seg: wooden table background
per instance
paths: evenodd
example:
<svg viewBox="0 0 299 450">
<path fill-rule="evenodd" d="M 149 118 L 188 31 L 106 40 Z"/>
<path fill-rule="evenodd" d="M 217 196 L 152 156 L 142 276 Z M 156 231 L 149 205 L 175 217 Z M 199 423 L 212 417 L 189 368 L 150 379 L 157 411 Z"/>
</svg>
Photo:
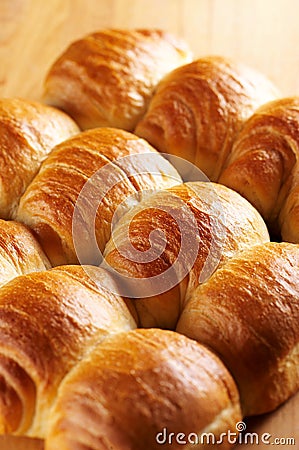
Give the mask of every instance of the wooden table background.
<svg viewBox="0 0 299 450">
<path fill-rule="evenodd" d="M 69 43 L 87 33 L 105 27 L 159 27 L 177 34 L 188 42 L 196 57 L 212 54 L 217 54 L 235 58 L 263 72 L 279 87 L 283 96 L 299 95 L 299 0 L 294 0 L 0 0 L 0 97 L 17 96 L 37 100 L 41 99 L 43 80 L 50 65 Z M 251 426 L 260 433 L 269 432 L 275 437 L 294 437 L 297 441 L 295 446 L 282 445 L 277 447 L 299 449 L 299 394 L 275 413 L 256 421 Z M 245 445 L 241 448 L 266 448 L 266 446 Z M 4 449 L 4 443 L 0 440 L 0 449 Z"/>
</svg>

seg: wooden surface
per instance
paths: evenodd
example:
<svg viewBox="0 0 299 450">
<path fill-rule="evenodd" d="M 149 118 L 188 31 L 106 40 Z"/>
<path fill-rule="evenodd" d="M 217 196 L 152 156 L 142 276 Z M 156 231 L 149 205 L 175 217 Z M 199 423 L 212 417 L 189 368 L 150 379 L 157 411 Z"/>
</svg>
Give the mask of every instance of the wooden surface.
<svg viewBox="0 0 299 450">
<path fill-rule="evenodd" d="M 299 7 L 299 0 L 46 0 L 0 0 L 0 96 L 11 96 L 15 95 L 38 99 L 41 95 L 43 79 L 50 64 L 71 41 L 101 27 L 161 27 L 178 34 L 186 39 L 197 56 L 216 54 L 237 58 L 268 75 L 278 86 L 284 95 L 299 94 L 299 53 L 298 49 L 299 35 L 298 19 Z"/>
<path fill-rule="evenodd" d="M 0 96 L 18 96 L 37 100 L 41 99 L 43 79 L 50 65 L 65 47 L 72 41 L 89 32 L 105 27 L 160 27 L 177 34 L 185 39 L 193 50 L 195 57 L 211 54 L 218 54 L 232 57 L 254 67 L 269 76 L 280 89 L 283 96 L 299 94 L 299 0 L 46 0 L 0 0 Z M 249 426 L 260 434 L 267 432 L 278 438 L 295 437 L 296 445 L 278 445 L 273 448 L 299 449 L 299 394 L 275 413 L 251 422 Z M 258 445 L 243 445 L 241 449 L 270 448 L 262 444 Z M 4 443 L 0 440 L 0 449 L 4 450 Z"/>
</svg>

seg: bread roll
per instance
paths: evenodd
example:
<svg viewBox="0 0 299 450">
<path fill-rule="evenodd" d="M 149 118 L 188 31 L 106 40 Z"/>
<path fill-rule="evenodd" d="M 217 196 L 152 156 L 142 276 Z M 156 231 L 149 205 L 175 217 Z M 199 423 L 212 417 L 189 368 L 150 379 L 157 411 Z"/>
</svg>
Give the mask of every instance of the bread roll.
<svg viewBox="0 0 299 450">
<path fill-rule="evenodd" d="M 299 243 L 299 228 L 297 224 L 295 211 L 297 207 L 296 180 L 298 170 L 299 146 L 299 97 L 289 97 L 267 103 L 257 110 L 246 122 L 235 142 L 230 156 L 227 162 L 227 166 L 218 181 L 237 191 L 249 200 L 259 211 L 267 222 L 275 238 L 280 238 L 280 228 L 283 227 L 282 239 Z M 280 217 L 280 212 L 292 191 L 293 193 Z"/>
<path fill-rule="evenodd" d="M 38 171 L 41 164 L 54 146 L 71 136 L 77 133 L 79 130 L 77 126 L 67 115 L 56 109 L 37 102 L 16 98 L 5 98 L 0 100 L 0 217 L 6 219 L 11 217 L 17 206 L 20 197 Z"/>
<path fill-rule="evenodd" d="M 43 271 L 51 267 L 49 262 L 38 242 L 28 228 L 19 222 L 0 220 L 0 286 L 16 276 L 33 272 Z"/>
<path fill-rule="evenodd" d="M 161 30 L 149 29 L 124 30 L 120 29 L 105 29 L 86 36 L 71 44 L 53 64 L 45 80 L 45 101 L 66 111 L 73 117 L 82 129 L 94 128 L 100 126 L 121 128 L 132 132 L 137 122 L 145 112 L 154 89 L 157 83 L 167 72 L 191 60 L 191 53 L 186 43 L 171 34 Z"/>
<path fill-rule="evenodd" d="M 249 117 L 257 107 L 270 100 L 277 98 L 278 92 L 271 82 L 262 75 L 248 67 L 229 59 L 217 56 L 210 56 L 201 58 L 174 70 L 163 78 L 156 90 L 145 116 L 138 122 L 135 133 L 144 138 L 160 151 L 186 159 L 201 169 L 211 181 L 217 181 L 236 135 L 245 119 Z"/>
<path fill-rule="evenodd" d="M 134 303 L 138 313 L 141 327 L 151 327 L 174 328 L 186 299 L 198 284 L 209 278 L 219 265 L 243 249 L 269 241 L 268 231 L 262 218 L 252 206 L 236 192 L 216 183 L 194 182 L 179 185 L 159 192 L 144 200 L 120 219 L 114 227 L 112 236 L 105 248 L 103 266 L 114 271 L 125 287 L 123 295 L 135 298 Z"/>
<path fill-rule="evenodd" d="M 137 326 L 124 301 L 115 293 L 117 289 L 109 274 L 98 268 L 88 268 L 93 275 L 91 279 L 82 266 L 65 266 L 43 272 L 19 276 L 0 288 L 0 315 L 1 319 L 0 336 L 0 433 L 23 435 L 44 438 L 47 428 L 50 410 L 57 393 L 58 386 L 65 375 L 94 345 L 104 339 L 108 334 L 127 331 Z"/>
<path fill-rule="evenodd" d="M 83 132 L 55 147 L 42 166 L 38 174 L 23 195 L 15 219 L 28 225 L 36 234 L 53 265 L 80 263 L 89 264 L 98 264 L 105 245 L 111 234 L 112 220 L 136 203 L 143 194 L 152 190 L 172 186 L 181 182 L 181 178 L 171 164 L 142 139 L 126 131 L 108 128 L 99 128 Z M 95 242 L 92 241 L 94 233 L 96 238 Z"/>
<path fill-rule="evenodd" d="M 45 450 L 56 450 L 87 449 L 99 450 L 111 448 L 115 450 L 153 450 L 162 448 L 177 449 L 182 448 L 182 440 L 186 441 L 185 449 L 191 447 L 208 449 L 207 436 L 201 437 L 201 433 L 213 433 L 216 441 L 230 429 L 236 431 L 235 425 L 240 419 L 240 410 L 238 392 L 231 376 L 219 359 L 204 347 L 174 332 L 156 329 L 143 330 L 138 329 L 127 333 L 119 334 L 107 339 L 93 350 L 90 354 L 69 373 L 60 386 L 58 397 L 51 415 L 50 430 L 46 441 Z M 227 449 L 231 447 L 224 436 L 222 445 L 215 444 L 213 448 Z M 200 446 L 201 438 L 204 444 Z"/>
<path fill-rule="evenodd" d="M 298 353 L 299 331 L 298 325 L 299 315 L 299 246 L 295 244 L 273 242 L 253 247 L 241 253 L 228 261 L 205 283 L 198 287 L 185 307 L 178 323 L 177 331 L 186 335 L 209 347 L 220 357 L 231 372 L 239 387 L 243 414 L 248 415 L 262 414 L 273 410 L 290 397 L 299 387 L 299 357 Z"/>
</svg>

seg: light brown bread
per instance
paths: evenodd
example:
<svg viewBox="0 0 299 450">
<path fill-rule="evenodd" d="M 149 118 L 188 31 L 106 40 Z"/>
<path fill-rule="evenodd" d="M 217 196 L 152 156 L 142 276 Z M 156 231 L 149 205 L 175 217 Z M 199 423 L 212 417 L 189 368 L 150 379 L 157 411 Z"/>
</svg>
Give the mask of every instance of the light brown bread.
<svg viewBox="0 0 299 450">
<path fill-rule="evenodd" d="M 177 331 L 207 346 L 217 354 L 232 373 L 240 391 L 243 415 L 256 415 L 274 410 L 299 389 L 299 357 L 298 353 L 299 337 L 299 245 L 288 243 L 271 243 L 253 247 L 228 261 L 205 283 L 198 287 L 185 307 L 178 323 Z"/>
<path fill-rule="evenodd" d="M 6 219 L 11 217 L 17 207 L 19 199 L 38 171 L 41 164 L 54 146 L 71 136 L 79 132 L 77 125 L 65 114 L 57 109 L 45 105 L 40 103 L 18 98 L 2 98 L 0 104 L 0 217 Z"/>
<path fill-rule="evenodd" d="M 288 97 L 267 103 L 257 110 L 246 122 L 235 142 L 225 168 L 218 181 L 239 192 L 251 202 L 261 213 L 275 237 L 287 241 L 299 243 L 299 230 L 298 219 L 299 204 L 298 200 L 299 120 L 299 97 Z"/>
<path fill-rule="evenodd" d="M 160 151 L 186 159 L 200 168 L 211 181 L 217 181 L 236 135 L 243 123 L 255 110 L 259 106 L 278 97 L 278 91 L 266 77 L 250 68 L 232 60 L 218 56 L 204 57 L 178 68 L 167 74 L 159 84 L 151 101 L 147 112 L 137 125 L 135 133 L 147 140 Z"/>
<path fill-rule="evenodd" d="M 112 221 L 133 205 L 137 203 L 146 192 L 171 186 L 179 183 L 181 179 L 174 167 L 145 141 L 130 133 L 120 129 L 98 128 L 80 133 L 55 147 L 41 167 L 40 171 L 22 196 L 15 218 L 29 226 L 35 233 L 53 265 L 80 263 L 89 264 L 98 264 L 105 245 L 111 234 Z M 92 241 L 95 232 L 96 241 Z"/>
<path fill-rule="evenodd" d="M 0 434 L 8 433 L 43 438 L 46 432 L 52 404 L 56 397 L 59 384 L 68 371 L 90 350 L 93 345 L 112 333 L 123 332 L 136 327 L 135 322 L 122 298 L 117 295 L 117 289 L 111 277 L 101 269 L 89 267 L 89 272 L 93 274 L 91 279 L 82 266 L 65 266 L 43 272 L 19 276 L 0 288 L 0 315 L 1 319 L 0 334 Z"/>
<path fill-rule="evenodd" d="M 24 225 L 18 222 L 12 221 L 7 221 L 0 219 L 0 286 L 16 276 L 34 272 L 43 271 L 51 267 L 50 263 L 47 258 L 38 242 L 29 229 Z"/>
<path fill-rule="evenodd" d="M 299 245 L 298 97 L 283 99 L 267 78 L 248 67 L 218 55 L 193 60 L 188 45 L 170 33 L 155 29 L 106 29 L 81 37 L 56 58 L 45 79 L 45 102 L 53 106 L 16 98 L 0 100 L 0 355 L 0 450 L 147 450 L 192 448 L 228 450 L 233 446 L 226 433 L 238 434 L 238 423 L 246 416 L 272 412 L 299 389 Z M 266 222 L 273 237 L 298 243 L 270 242 Z"/>
<path fill-rule="evenodd" d="M 187 441 L 183 448 L 195 448 L 208 449 L 211 444 L 207 444 L 207 436 L 201 437 L 201 433 L 213 433 L 215 437 L 213 448 L 227 449 L 231 447 L 224 436 L 222 445 L 214 443 L 220 439 L 221 433 L 226 433 L 230 429 L 236 431 L 235 425 L 241 418 L 238 393 L 234 381 L 225 367 L 217 357 L 204 347 L 178 333 L 156 329 L 143 330 L 139 329 L 108 338 L 88 355 L 64 380 L 60 387 L 58 397 L 51 416 L 50 432 L 46 440 L 45 450 L 58 450 L 85 449 L 102 450 L 110 448 L 117 450 L 154 450 L 164 448 L 177 450 L 182 447 L 182 440 Z M 197 437 L 197 445 L 193 445 Z"/>
<path fill-rule="evenodd" d="M 45 101 L 67 111 L 76 121 L 82 129 L 93 128 L 101 126 L 110 127 L 116 127 L 131 131 L 135 128 L 137 122 L 145 112 L 157 82 L 169 71 L 191 60 L 191 52 L 185 42 L 171 34 L 161 30 L 149 29 L 126 30 L 122 29 L 105 29 L 86 36 L 70 45 L 54 63 L 50 69 L 45 81 Z"/>
<path fill-rule="evenodd" d="M 194 182 L 179 185 L 159 192 L 144 200 L 120 219 L 114 227 L 112 236 L 105 247 L 103 266 L 113 269 L 127 288 L 127 295 L 135 298 L 134 303 L 138 313 L 141 326 L 152 327 L 174 328 L 186 299 L 198 284 L 204 281 L 226 260 L 246 248 L 269 241 L 269 235 L 265 224 L 258 212 L 247 201 L 234 191 L 216 183 Z"/>
</svg>

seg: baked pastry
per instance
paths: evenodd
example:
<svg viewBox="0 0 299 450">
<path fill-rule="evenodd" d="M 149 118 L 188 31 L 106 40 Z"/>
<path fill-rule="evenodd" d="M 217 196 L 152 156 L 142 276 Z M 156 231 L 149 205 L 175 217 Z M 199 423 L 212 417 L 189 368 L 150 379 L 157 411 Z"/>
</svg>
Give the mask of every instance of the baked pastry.
<svg viewBox="0 0 299 450">
<path fill-rule="evenodd" d="M 229 369 L 237 383 L 240 393 L 243 415 L 253 415 L 265 413 L 275 409 L 299 389 L 299 356 L 297 351 L 299 336 L 299 245 L 288 243 L 277 243 L 271 242 L 245 250 L 218 269 L 207 282 L 198 287 L 185 307 L 178 322 L 177 331 L 207 346 L 215 352 Z"/>
<path fill-rule="evenodd" d="M 167 448 L 180 449 L 184 438 L 188 447 L 229 449 L 228 430 L 237 435 L 237 422 L 245 416 L 274 410 L 298 389 L 299 246 L 291 243 L 270 243 L 267 228 L 258 210 L 240 194 L 222 184 L 193 181 L 193 162 L 215 181 L 239 166 L 238 145 L 255 140 L 248 124 L 253 120 L 260 148 L 271 141 L 275 147 L 268 153 L 270 180 L 274 188 L 273 199 L 264 188 L 265 165 L 256 166 L 256 180 L 249 187 L 264 206 L 259 209 L 270 225 L 277 222 L 288 240 L 297 233 L 299 178 L 297 167 L 298 100 L 291 98 L 265 104 L 252 119 L 246 120 L 263 102 L 277 98 L 277 89 L 262 75 L 222 57 L 206 57 L 189 64 L 190 52 L 184 43 L 167 33 L 157 30 L 102 30 L 73 43 L 53 64 L 44 83 L 46 101 L 68 112 L 82 128 L 94 128 L 82 133 L 71 117 L 57 109 L 18 99 L 0 102 L 0 151 L 3 162 L 0 215 L 14 220 L 0 222 L 0 434 L 45 440 L 46 450 L 105 449 L 133 450 Z M 41 440 L 15 442 L 17 448 L 41 447 Z M 173 154 L 181 157 L 185 184 L 172 163 L 177 164 Z M 259 127 L 259 117 L 270 110 L 271 124 Z M 0 438 L 0 449 L 7 450 L 8 440 Z M 263 134 L 270 128 L 274 140 Z M 168 155 L 166 159 L 150 143 Z"/>
<path fill-rule="evenodd" d="M 117 289 L 109 274 L 98 268 L 88 268 L 94 274 L 91 279 L 82 266 L 65 266 L 42 272 L 16 277 L 0 289 L 0 315 L 1 319 L 0 340 L 0 433 L 17 434 L 43 438 L 46 433 L 51 407 L 56 396 L 59 384 L 68 371 L 96 344 L 109 334 L 127 331 L 137 326 L 124 301 L 115 293 Z"/>
<path fill-rule="evenodd" d="M 41 164 L 54 146 L 80 131 L 72 119 L 62 112 L 56 109 L 40 103 L 18 98 L 5 98 L 0 100 L 0 170 L 1 174 L 0 201 L 0 217 L 6 219 L 11 218 L 18 204 L 19 199 L 24 191 L 38 171 Z"/>
<path fill-rule="evenodd" d="M 49 269 L 51 265 L 38 242 L 35 238 L 30 230 L 24 225 L 20 223 L 12 221 L 7 221 L 0 219 L 0 286 L 17 276 L 33 272 L 43 271 Z"/>
<path fill-rule="evenodd" d="M 201 437 L 201 433 L 214 433 L 213 448 L 227 449 L 231 447 L 225 436 L 229 429 L 236 433 L 236 424 L 241 418 L 238 392 L 232 377 L 218 358 L 206 348 L 175 332 L 156 329 L 138 329 L 125 333 L 121 333 L 107 338 L 76 366 L 62 382 L 51 416 L 49 433 L 45 443 L 45 450 L 62 450 L 80 448 L 129 450 L 153 450 L 163 448 L 179 450 L 184 442 L 192 447 L 205 449 L 209 447 L 207 434 Z M 222 445 L 215 443 L 222 440 Z"/>
<path fill-rule="evenodd" d="M 121 128 L 133 132 L 137 122 L 145 112 L 157 82 L 167 73 L 174 68 L 191 61 L 191 52 L 186 43 L 171 34 L 161 30 L 147 29 L 126 30 L 120 29 L 105 29 L 86 36 L 70 45 L 53 64 L 50 69 L 45 81 L 45 101 L 62 109 L 72 116 L 82 129 L 94 128 L 100 126 Z"/>
<path fill-rule="evenodd" d="M 286 241 L 299 243 L 299 229 L 298 214 L 299 208 L 298 191 L 299 129 L 299 97 L 289 97 L 270 102 L 259 108 L 245 123 L 243 128 L 236 139 L 225 169 L 219 178 L 219 182 L 224 184 L 239 192 L 251 202 L 259 211 L 266 221 L 274 237 Z"/>
<path fill-rule="evenodd" d="M 186 159 L 200 168 L 211 181 L 217 181 L 225 161 L 231 150 L 232 144 L 245 119 L 249 117 L 257 107 L 268 101 L 275 99 L 279 94 L 277 90 L 269 80 L 261 74 L 248 67 L 229 59 L 217 56 L 210 56 L 201 58 L 174 70 L 165 76 L 159 84 L 151 101 L 148 110 L 135 129 L 136 134 L 144 138 L 160 151 Z"/>
<path fill-rule="evenodd" d="M 80 133 L 55 147 L 42 165 L 38 174 L 28 187 L 21 199 L 15 219 L 26 224 L 34 231 L 53 266 L 64 264 L 99 264 L 102 252 L 111 232 L 112 220 L 139 201 L 141 196 L 152 190 L 172 186 L 182 181 L 174 167 L 145 141 L 130 133 L 123 130 L 102 127 Z M 95 232 L 96 241 L 92 240 Z M 76 247 L 73 241 L 76 237 Z M 78 261 L 78 251 L 80 256 Z"/>
<path fill-rule="evenodd" d="M 135 298 L 134 302 L 139 318 L 139 324 L 144 327 L 174 328 L 186 300 L 198 284 L 207 280 L 216 269 L 227 259 L 246 248 L 269 241 L 269 235 L 265 224 L 258 212 L 247 201 L 234 191 L 216 183 L 194 182 L 181 184 L 159 192 L 142 201 L 115 224 L 112 236 L 105 247 L 103 266 L 113 271 L 124 288 L 123 296 Z"/>
</svg>

